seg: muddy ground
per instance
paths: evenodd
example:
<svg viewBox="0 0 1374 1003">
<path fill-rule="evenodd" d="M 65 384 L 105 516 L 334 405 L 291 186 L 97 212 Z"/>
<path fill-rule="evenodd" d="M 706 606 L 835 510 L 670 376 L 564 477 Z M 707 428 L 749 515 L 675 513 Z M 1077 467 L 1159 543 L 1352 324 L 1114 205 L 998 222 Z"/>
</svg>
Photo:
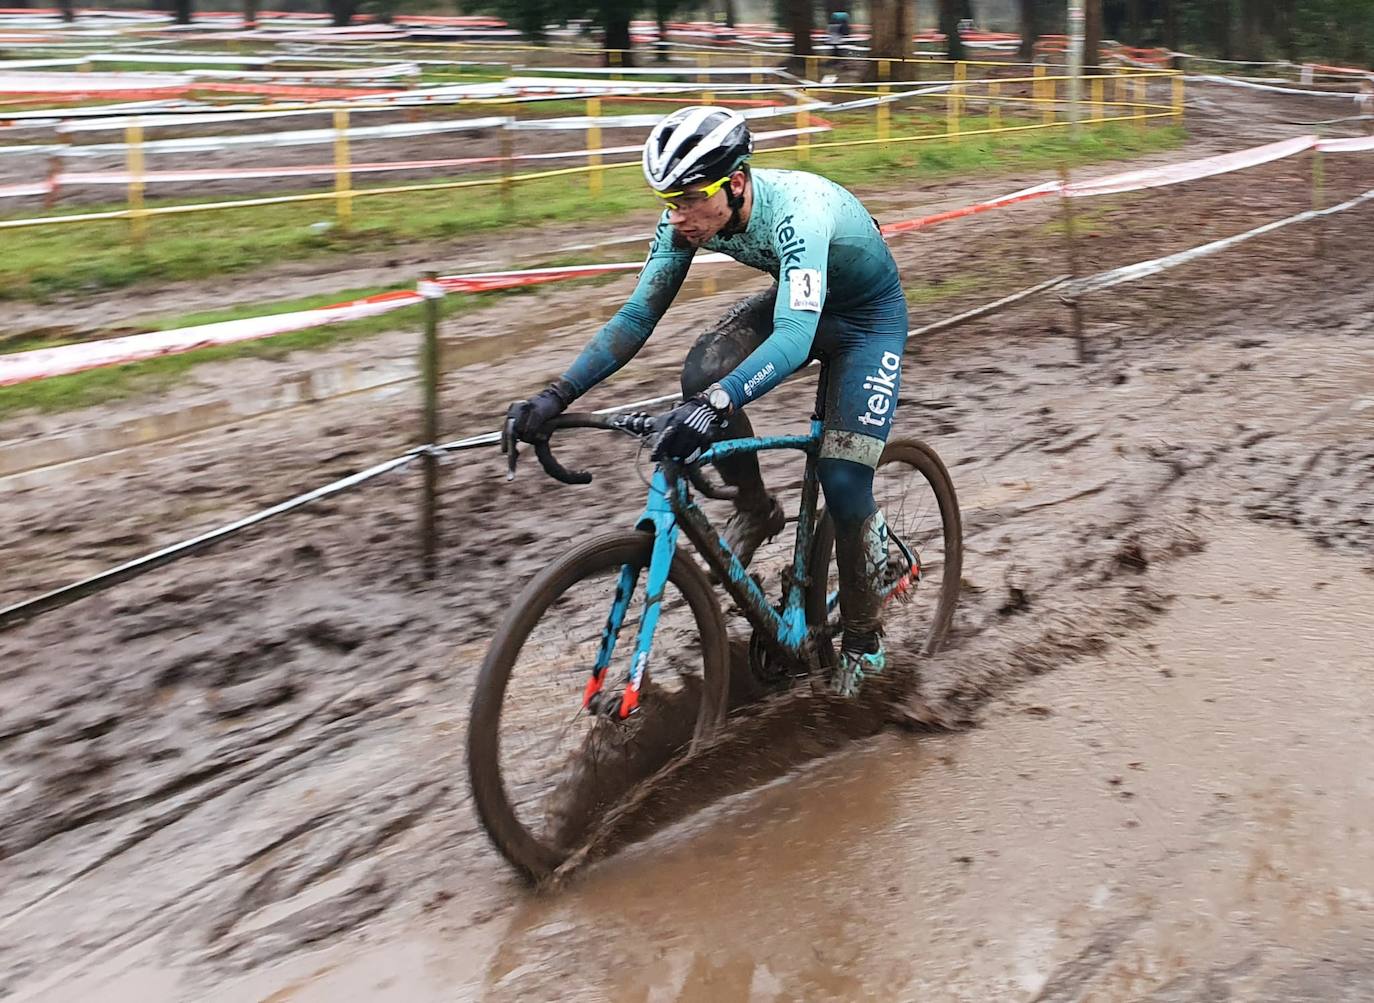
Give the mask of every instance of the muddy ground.
<svg viewBox="0 0 1374 1003">
<path fill-rule="evenodd" d="M 1359 763 L 1374 744 L 1361 685 L 1368 670 L 1374 564 L 1374 300 L 1366 207 L 1328 221 L 1319 261 L 1311 228 L 1293 228 L 1085 303 L 1094 361 L 1076 365 L 1065 307 L 1041 300 L 913 345 L 905 366 L 901 430 L 934 443 L 950 465 L 965 514 L 965 593 L 948 650 L 922 665 L 912 706 L 925 727 L 848 745 L 823 731 L 830 711 L 802 700 L 760 729 L 746 720 L 733 747 L 657 800 L 704 812 L 592 869 L 554 900 L 529 900 L 482 837 L 468 804 L 461 751 L 472 672 L 513 589 L 571 539 L 631 520 L 641 504 L 632 448 L 589 435 L 567 453 L 598 476 L 589 488 L 560 488 L 529 469 L 508 485 L 494 454 L 464 453 L 445 468 L 440 575 L 424 582 L 415 557 L 416 474 L 403 472 L 0 636 L 0 994 L 18 999 L 716 998 L 1333 999 L 1368 982 L 1374 885 L 1357 861 L 1374 835 Z M 418 424 L 411 392 L 342 400 L 132 453 L 121 471 L 5 494 L 0 604 L 35 594 L 399 453 Z M 1156 256 L 1306 208 L 1306 163 L 1296 162 L 1083 207 L 1082 271 Z M 502 300 L 450 338 L 491 344 L 447 377 L 445 433 L 484 431 L 509 397 L 553 376 L 628 282 Z M 895 243 L 919 324 L 1064 270 L 1057 205 L 971 219 Z M 693 331 L 759 280 L 720 274 L 724 289 L 677 306 L 638 361 L 594 397 L 598 405 L 667 389 Z M 799 382 L 753 406 L 762 430 L 798 428 L 810 391 Z M 1330 201 L 1374 187 L 1366 158 L 1326 158 Z M 120 414 L 116 409 L 6 423 L 4 440 Z M 218 369 L 190 394 L 270 375 L 261 361 Z M 827 749 L 838 750 L 776 784 L 753 790 Z"/>
</svg>

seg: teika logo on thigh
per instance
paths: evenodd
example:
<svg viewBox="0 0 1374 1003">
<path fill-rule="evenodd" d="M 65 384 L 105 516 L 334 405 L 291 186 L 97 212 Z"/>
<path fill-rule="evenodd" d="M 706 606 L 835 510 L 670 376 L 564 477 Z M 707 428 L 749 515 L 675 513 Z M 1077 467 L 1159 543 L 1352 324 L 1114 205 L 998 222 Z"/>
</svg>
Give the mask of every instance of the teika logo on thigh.
<svg viewBox="0 0 1374 1003">
<path fill-rule="evenodd" d="M 872 392 L 866 403 L 867 411 L 858 417 L 858 421 L 868 426 L 881 427 L 890 420 L 890 414 L 895 404 L 896 390 L 900 369 L 900 358 L 896 353 L 884 352 L 880 362 L 878 372 L 866 378 L 862 385 L 864 389 Z"/>
</svg>

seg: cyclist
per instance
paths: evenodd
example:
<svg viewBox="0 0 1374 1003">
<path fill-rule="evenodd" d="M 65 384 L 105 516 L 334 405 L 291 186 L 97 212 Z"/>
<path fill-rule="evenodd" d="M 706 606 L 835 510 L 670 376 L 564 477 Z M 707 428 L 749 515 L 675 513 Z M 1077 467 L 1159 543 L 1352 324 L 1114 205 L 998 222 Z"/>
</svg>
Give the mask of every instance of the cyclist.
<svg viewBox="0 0 1374 1003">
<path fill-rule="evenodd" d="M 513 402 L 506 416 L 517 437 L 529 442 L 542 425 L 628 362 L 644 344 L 678 292 L 698 247 L 721 252 L 775 277 L 773 288 L 741 300 L 689 349 L 682 373 L 683 402 L 666 417 L 654 456 L 688 460 L 715 440 L 753 435 L 744 408 L 814 357 L 829 364 L 829 384 L 818 472 L 827 508 L 835 523 L 842 635 L 840 664 L 832 685 L 838 693 L 856 694 L 864 677 L 882 672 L 886 661 L 881 639 L 882 591 L 887 564 L 887 526 L 873 496 L 873 476 L 897 408 L 901 361 L 908 332 L 908 314 L 897 268 L 874 220 L 852 193 L 817 174 L 749 167 L 753 141 L 745 119 L 735 111 L 719 107 L 687 107 L 667 116 L 651 130 L 642 154 L 644 176 L 665 207 L 632 297 L 581 352 L 561 378 L 528 400 Z M 765 489 L 755 455 L 743 455 L 716 464 L 722 479 L 739 490 L 724 538 L 746 565 L 762 542 L 781 531 L 785 516 L 776 498 Z"/>
</svg>

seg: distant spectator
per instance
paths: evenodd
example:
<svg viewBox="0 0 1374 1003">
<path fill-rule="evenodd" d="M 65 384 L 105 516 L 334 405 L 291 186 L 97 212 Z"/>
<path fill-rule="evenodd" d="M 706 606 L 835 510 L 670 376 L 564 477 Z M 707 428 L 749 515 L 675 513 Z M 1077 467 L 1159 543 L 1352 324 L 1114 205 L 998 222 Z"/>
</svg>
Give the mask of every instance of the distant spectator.
<svg viewBox="0 0 1374 1003">
<path fill-rule="evenodd" d="M 842 10 L 832 13 L 828 28 L 828 41 L 833 49 L 838 49 L 850 35 L 851 26 L 848 13 Z"/>
</svg>

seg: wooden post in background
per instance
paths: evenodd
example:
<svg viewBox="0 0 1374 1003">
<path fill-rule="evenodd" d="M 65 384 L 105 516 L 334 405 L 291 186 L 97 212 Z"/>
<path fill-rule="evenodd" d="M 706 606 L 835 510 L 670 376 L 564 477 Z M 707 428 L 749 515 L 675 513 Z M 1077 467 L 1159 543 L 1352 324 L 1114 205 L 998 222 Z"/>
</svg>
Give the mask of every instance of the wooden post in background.
<svg viewBox="0 0 1374 1003">
<path fill-rule="evenodd" d="M 436 445 L 438 437 L 438 417 L 439 363 L 438 336 L 440 304 L 444 291 L 437 281 L 437 272 L 426 272 L 418 288 L 424 298 L 425 324 L 421 363 L 422 381 L 422 445 Z M 425 579 L 434 579 L 437 547 L 437 518 L 438 457 L 432 450 L 423 454 L 423 482 L 420 517 L 421 552 Z"/>
<path fill-rule="evenodd" d="M 590 152 L 587 161 L 590 169 L 588 179 L 589 192 L 593 195 L 601 195 L 603 184 L 602 173 L 598 168 L 602 160 L 600 153 Z M 594 122 L 588 126 L 586 133 L 587 148 L 591 151 L 599 150 L 601 145 L 601 130 L 599 125 Z M 599 98 L 588 98 L 586 102 L 586 114 L 589 119 L 598 119 L 601 114 L 601 102 Z"/>
<path fill-rule="evenodd" d="M 146 216 L 143 197 L 144 189 L 144 154 L 142 146 L 143 136 L 142 126 L 136 122 L 126 127 L 125 134 L 127 171 L 129 175 L 128 192 L 128 205 L 130 212 L 130 232 L 134 247 L 140 250 L 143 248 L 146 235 Z"/>
<path fill-rule="evenodd" d="M 877 62 L 877 77 L 880 82 L 878 89 L 880 97 L 879 103 L 875 107 L 875 121 L 876 137 L 880 143 L 886 144 L 890 134 L 890 104 L 880 99 L 889 93 L 890 89 L 886 82 L 890 77 L 890 60 L 883 59 Z"/>
<path fill-rule="evenodd" d="M 333 114 L 335 135 L 334 146 L 336 209 L 337 222 L 340 229 L 348 229 L 351 224 L 351 185 L 349 140 L 348 136 L 349 114 L 346 109 L 336 109 Z"/>
<path fill-rule="evenodd" d="M 1324 170 L 1323 155 L 1320 150 L 1314 149 L 1312 155 L 1312 209 L 1317 212 L 1324 208 Z M 1324 257 L 1324 218 L 1319 216 L 1314 221 L 1314 243 L 1313 252 L 1315 257 L 1320 258 Z"/>
<path fill-rule="evenodd" d="M 1069 273 L 1071 278 L 1077 278 L 1079 274 L 1079 266 L 1076 242 L 1074 215 L 1071 200 L 1067 195 L 1067 189 L 1070 183 L 1069 171 L 1066 165 L 1061 165 L 1059 171 L 1061 186 L 1060 198 Z M 1081 364 L 1090 361 L 1085 340 L 1083 310 L 1077 300 L 1066 301 L 1070 311 L 1072 331 L 1076 346 L 1077 361 Z"/>
</svg>

